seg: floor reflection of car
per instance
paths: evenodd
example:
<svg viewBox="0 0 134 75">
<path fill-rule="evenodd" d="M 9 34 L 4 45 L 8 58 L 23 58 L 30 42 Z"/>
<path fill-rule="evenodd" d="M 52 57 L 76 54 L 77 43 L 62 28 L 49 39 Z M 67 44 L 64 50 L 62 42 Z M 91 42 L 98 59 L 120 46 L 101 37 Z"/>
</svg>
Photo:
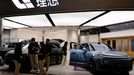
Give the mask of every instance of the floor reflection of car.
<svg viewBox="0 0 134 75">
<path fill-rule="evenodd" d="M 60 45 L 61 42 L 59 42 L 55 40 L 51 40 L 50 42 L 52 46 L 52 53 L 50 57 L 50 59 L 51 57 L 50 62 L 51 60 L 50 65 L 60 64 L 62 60 L 62 54 L 60 48 L 61 48 Z M 23 53 L 22 57 L 22 61 L 21 65 L 22 63 L 21 70 L 24 71 L 26 70 L 27 71 L 31 69 L 29 56 L 28 55 L 28 45 L 30 44 L 25 45 L 22 49 L 22 55 Z M 12 51 L 7 52 L 5 59 L 5 64 L 9 65 L 9 69 L 12 70 L 14 70 L 14 65 L 13 58 L 14 50 L 10 50 Z"/>
<path fill-rule="evenodd" d="M 119 52 L 119 51 L 113 49 L 107 45 L 106 44 L 98 43 L 84 43 L 80 45 L 78 43 L 77 45 L 78 47 L 74 49 L 70 49 L 70 65 L 80 66 L 83 67 L 87 67 L 92 73 L 96 73 L 104 71 L 116 71 L 124 73 L 128 73 L 131 69 L 132 71 L 132 58 L 130 58 L 127 54 Z"/>
</svg>

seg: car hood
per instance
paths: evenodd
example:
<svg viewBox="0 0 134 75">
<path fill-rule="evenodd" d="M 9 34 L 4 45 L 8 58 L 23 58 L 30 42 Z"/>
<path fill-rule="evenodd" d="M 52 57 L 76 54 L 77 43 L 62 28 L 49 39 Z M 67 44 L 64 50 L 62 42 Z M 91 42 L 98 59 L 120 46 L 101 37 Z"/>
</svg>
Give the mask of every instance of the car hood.
<svg viewBox="0 0 134 75">
<path fill-rule="evenodd" d="M 125 53 L 117 51 L 107 51 L 103 52 L 97 52 L 98 54 L 98 56 L 102 57 L 115 58 L 128 58 L 128 55 Z"/>
<path fill-rule="evenodd" d="M 28 44 L 22 48 L 22 54 L 28 54 L 28 45 L 30 44 Z M 8 54 L 14 54 L 14 50 L 11 50 L 6 53 Z"/>
</svg>

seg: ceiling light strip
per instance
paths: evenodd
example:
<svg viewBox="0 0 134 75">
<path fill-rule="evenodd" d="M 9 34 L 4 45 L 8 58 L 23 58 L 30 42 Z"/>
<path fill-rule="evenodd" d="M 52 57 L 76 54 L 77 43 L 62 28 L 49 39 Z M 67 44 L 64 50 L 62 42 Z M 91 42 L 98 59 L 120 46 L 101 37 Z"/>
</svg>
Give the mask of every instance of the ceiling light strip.
<svg viewBox="0 0 134 75">
<path fill-rule="evenodd" d="M 55 27 L 56 26 L 53 21 L 49 14 L 45 14 L 45 15 L 52 25 L 53 26 Z"/>
<path fill-rule="evenodd" d="M 91 21 L 96 19 L 110 12 L 111 11 L 105 11 L 105 12 L 98 15 L 89 20 L 85 22 L 78 26 L 82 26 L 89 22 L 91 22 Z"/>
<path fill-rule="evenodd" d="M 4 18 L 4 20 L 5 20 L 16 23 L 21 25 L 26 26 L 30 28 L 31 28 L 33 27 L 19 22 L 18 22 L 8 19 Z"/>
</svg>

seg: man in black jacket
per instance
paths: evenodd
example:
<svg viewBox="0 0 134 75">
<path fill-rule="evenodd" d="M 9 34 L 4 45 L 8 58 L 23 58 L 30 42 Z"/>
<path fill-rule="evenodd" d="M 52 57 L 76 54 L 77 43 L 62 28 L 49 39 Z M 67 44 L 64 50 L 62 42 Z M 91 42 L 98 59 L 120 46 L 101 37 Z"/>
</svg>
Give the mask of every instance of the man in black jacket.
<svg viewBox="0 0 134 75">
<path fill-rule="evenodd" d="M 46 46 L 44 43 L 45 42 L 40 42 L 40 48 L 38 56 L 39 61 L 39 65 L 40 73 L 42 75 L 47 75 L 46 70 L 44 68 L 44 64 L 46 60 L 45 59 L 47 53 Z"/>
<path fill-rule="evenodd" d="M 34 71 L 35 67 L 37 72 L 39 70 L 38 61 L 38 54 L 39 46 L 37 42 L 36 42 L 34 37 L 33 39 L 32 37 L 31 42 L 28 47 L 28 52 L 30 57 L 31 67 L 32 68 L 31 71 L 32 72 L 36 71 L 35 70 Z"/>
<path fill-rule="evenodd" d="M 52 49 L 52 47 L 50 43 L 50 40 L 48 39 L 46 39 L 46 48 L 47 52 L 46 57 L 46 71 L 48 72 L 50 62 L 50 58 Z"/>
</svg>

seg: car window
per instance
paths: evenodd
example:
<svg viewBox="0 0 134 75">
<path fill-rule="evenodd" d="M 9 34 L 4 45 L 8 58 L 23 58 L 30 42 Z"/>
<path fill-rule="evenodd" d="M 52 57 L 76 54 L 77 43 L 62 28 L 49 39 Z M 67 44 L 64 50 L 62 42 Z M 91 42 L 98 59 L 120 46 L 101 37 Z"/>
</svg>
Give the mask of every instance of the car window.
<svg viewBox="0 0 134 75">
<path fill-rule="evenodd" d="M 74 42 L 70 42 L 70 49 L 82 49 L 82 46 L 78 43 Z"/>
<path fill-rule="evenodd" d="M 85 44 L 80 44 L 84 47 L 85 47 Z"/>
<path fill-rule="evenodd" d="M 93 45 L 89 45 L 90 52 L 91 51 L 95 51 L 95 49 L 91 46 Z"/>
<path fill-rule="evenodd" d="M 103 44 L 99 44 L 95 43 L 90 45 L 94 48 L 95 51 L 111 51 L 113 49 L 110 49 L 107 45 Z"/>
<path fill-rule="evenodd" d="M 87 45 L 86 43 L 85 48 L 88 50 L 90 50 L 88 43 Z"/>
<path fill-rule="evenodd" d="M 89 50 L 89 48 L 85 47 L 88 45 L 85 43 L 83 44 L 81 44 L 81 49 L 85 50 Z"/>
</svg>

